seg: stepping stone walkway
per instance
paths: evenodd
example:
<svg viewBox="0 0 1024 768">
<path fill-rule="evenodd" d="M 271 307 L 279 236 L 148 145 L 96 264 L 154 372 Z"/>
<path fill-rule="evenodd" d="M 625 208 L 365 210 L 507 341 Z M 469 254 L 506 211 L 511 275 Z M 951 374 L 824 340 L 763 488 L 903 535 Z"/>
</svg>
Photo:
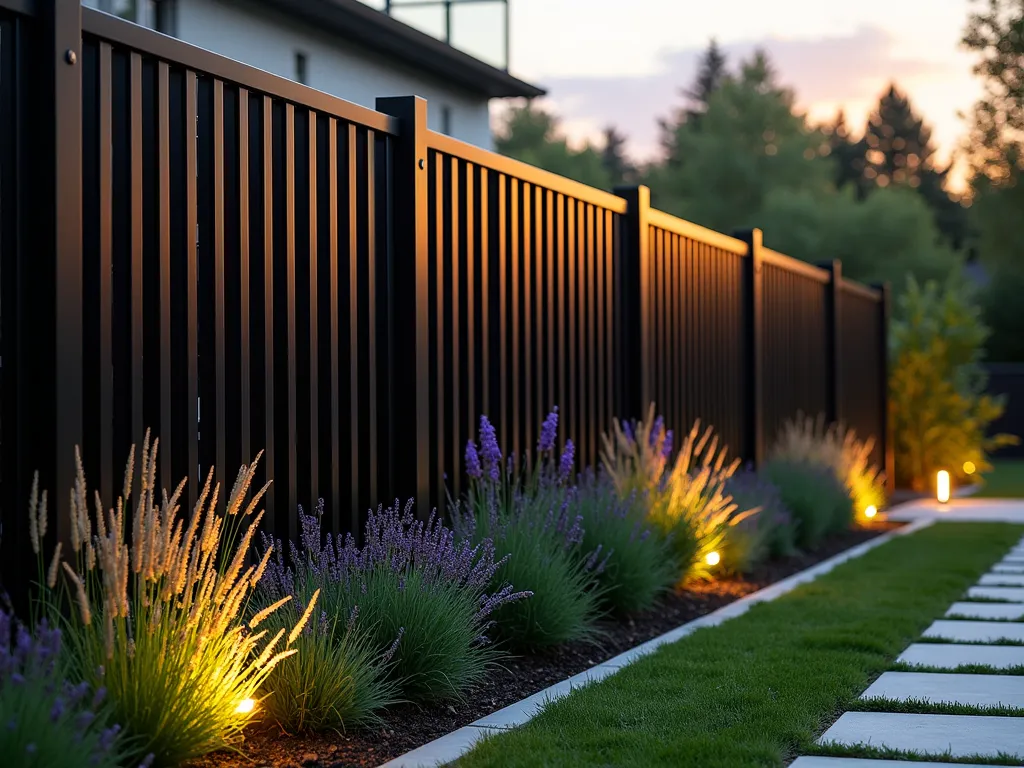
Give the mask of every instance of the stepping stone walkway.
<svg viewBox="0 0 1024 768">
<path fill-rule="evenodd" d="M 1024 765 L 1024 544 L 1023 538 L 1010 555 L 969 590 L 966 600 L 952 604 L 943 619 L 937 620 L 925 631 L 921 641 L 908 647 L 896 660 L 906 668 L 920 667 L 922 671 L 895 671 L 883 673 L 860 697 L 891 702 L 894 710 L 901 701 L 909 709 L 949 705 L 980 708 L 976 714 L 917 714 L 910 712 L 846 712 L 821 737 L 818 744 L 851 747 L 861 746 L 908 753 L 909 762 L 878 759 L 804 756 L 792 763 L 792 768 L 940 768 L 949 762 L 923 762 L 928 758 L 972 759 L 974 768 L 1008 757 Z M 1020 716 L 998 714 L 987 708 L 1017 709 Z M 1012 674 L 999 674 L 997 670 L 1009 670 Z"/>
</svg>

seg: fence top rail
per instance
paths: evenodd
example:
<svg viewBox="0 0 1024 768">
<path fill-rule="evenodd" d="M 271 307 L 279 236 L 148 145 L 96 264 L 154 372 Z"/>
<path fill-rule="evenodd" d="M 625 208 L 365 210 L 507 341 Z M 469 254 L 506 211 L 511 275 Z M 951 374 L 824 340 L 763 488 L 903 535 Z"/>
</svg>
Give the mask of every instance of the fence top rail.
<svg viewBox="0 0 1024 768">
<path fill-rule="evenodd" d="M 649 225 L 683 237 L 704 243 L 713 247 L 743 256 L 747 254 L 747 246 L 743 241 L 693 223 L 656 209 L 650 209 L 648 216 Z"/>
<path fill-rule="evenodd" d="M 97 10 L 82 7 L 82 24 L 83 32 L 152 56 L 168 63 L 177 65 L 277 98 L 386 134 L 398 135 L 397 122 L 392 118 L 367 108 L 176 39 Z M 10 0 L 0 0 L 4 4 Z"/>
<path fill-rule="evenodd" d="M 619 214 L 627 213 L 627 204 L 625 199 L 613 194 L 535 167 L 517 160 L 475 146 L 435 131 L 427 130 L 427 143 L 429 148 L 488 169 L 584 202 L 598 206 Z"/>
<path fill-rule="evenodd" d="M 763 262 L 778 267 L 824 284 L 830 281 L 829 272 L 821 268 L 786 255 L 768 248 L 763 248 L 761 252 Z"/>
<path fill-rule="evenodd" d="M 841 286 L 843 290 L 850 293 L 875 302 L 879 301 L 881 297 L 881 291 L 876 289 L 851 280 L 843 279 Z"/>
</svg>

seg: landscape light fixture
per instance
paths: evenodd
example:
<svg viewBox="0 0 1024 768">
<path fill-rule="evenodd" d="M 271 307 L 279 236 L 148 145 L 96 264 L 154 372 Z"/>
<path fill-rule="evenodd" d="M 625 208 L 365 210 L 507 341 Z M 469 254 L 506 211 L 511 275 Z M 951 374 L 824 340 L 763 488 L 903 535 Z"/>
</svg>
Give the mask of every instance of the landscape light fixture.
<svg viewBox="0 0 1024 768">
<path fill-rule="evenodd" d="M 951 484 L 949 471 L 944 470 L 939 470 L 937 474 L 936 495 L 937 499 L 940 504 L 946 504 L 950 500 L 951 490 Z"/>
<path fill-rule="evenodd" d="M 873 518 L 877 515 L 878 511 L 876 505 L 870 505 L 864 510 L 865 517 L 869 519 Z"/>
<path fill-rule="evenodd" d="M 707 565 L 711 566 L 715 566 L 720 563 L 721 557 L 717 551 L 713 551 L 708 553 L 705 557 L 705 561 Z"/>
<path fill-rule="evenodd" d="M 235 711 L 238 714 L 247 714 L 252 712 L 255 707 L 255 701 L 251 698 L 247 698 L 240 701 Z"/>
</svg>

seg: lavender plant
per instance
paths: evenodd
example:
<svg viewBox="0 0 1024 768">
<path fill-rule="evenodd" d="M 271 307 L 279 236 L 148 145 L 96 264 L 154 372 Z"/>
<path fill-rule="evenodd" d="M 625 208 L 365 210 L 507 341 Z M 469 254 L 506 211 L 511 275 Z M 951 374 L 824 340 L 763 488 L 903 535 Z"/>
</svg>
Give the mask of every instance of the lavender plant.
<svg viewBox="0 0 1024 768">
<path fill-rule="evenodd" d="M 101 768 L 115 768 L 124 762 L 124 741 L 119 724 L 111 726 L 104 688 L 92 689 L 87 682 L 73 683 L 65 678 L 61 655 L 61 631 L 49 627 L 45 619 L 31 632 L 13 619 L 12 615 L 0 608 L 0 724 L 0 756 L 6 768 L 76 768 L 85 764 Z M 148 766 L 153 758 L 147 756 L 142 766 Z"/>
<path fill-rule="evenodd" d="M 766 558 L 784 558 L 795 554 L 795 538 L 798 522 L 783 501 L 780 491 L 772 482 L 749 467 L 727 479 L 725 489 L 740 509 L 761 508 L 756 516 L 746 519 L 736 526 L 738 539 L 731 536 L 722 556 L 725 569 L 741 573 L 746 572 L 759 561 Z"/>
<path fill-rule="evenodd" d="M 601 606 L 611 612 L 620 615 L 651 608 L 659 596 L 671 588 L 677 577 L 669 541 L 653 530 L 635 496 L 621 500 L 606 476 L 589 471 L 583 474 L 570 497 L 570 512 L 580 517 L 584 533 L 580 553 L 602 550 L 606 553 L 604 567 L 595 574 Z"/>
<path fill-rule="evenodd" d="M 70 562 L 62 559 L 62 546 L 58 543 L 40 590 L 39 603 L 52 622 L 62 627 L 72 677 L 109 692 L 113 718 L 123 726 L 141 755 L 153 753 L 156 765 L 173 765 L 237 743 L 253 712 L 256 693 L 276 665 L 297 652 L 291 646 L 314 608 L 315 595 L 289 634 L 283 629 L 268 641 L 266 630 L 255 632 L 258 621 L 243 625 L 242 616 L 248 597 L 269 561 L 269 551 L 259 564 L 247 565 L 249 544 L 263 513 L 253 514 L 267 486 L 246 502 L 257 464 L 241 468 L 227 500 L 225 515 L 216 512 L 220 486 L 212 487 L 212 470 L 188 521 L 177 515 L 184 481 L 160 502 L 156 485 L 158 444 L 147 433 L 141 454 L 140 497 L 133 516 L 128 505 L 134 477 L 134 447 L 128 460 L 121 498 L 105 513 L 97 493 L 94 514 L 90 514 L 84 474 L 79 460 L 75 486 L 71 493 Z M 36 555 L 47 523 L 46 492 L 40 496 L 34 484 L 30 504 L 30 535 Z M 239 540 L 230 533 L 246 527 Z"/>
<path fill-rule="evenodd" d="M 379 702 L 389 697 L 390 688 L 379 686 L 377 672 L 384 671 L 408 700 L 423 701 L 457 698 L 483 677 L 500 655 L 487 634 L 493 612 L 530 596 L 498 577 L 503 561 L 495 560 L 493 543 L 486 538 L 474 544 L 459 540 L 433 513 L 427 521 L 414 519 L 411 502 L 371 512 L 365 527 L 363 547 L 357 547 L 351 535 L 320 535 L 321 505 L 314 516 L 299 512 L 302 528 L 299 545 L 290 544 L 287 565 L 277 544 L 277 556 L 270 563 L 259 588 L 265 605 L 292 597 L 299 601 L 319 589 L 324 613 L 346 617 L 346 625 L 331 628 L 333 646 L 351 643 L 357 657 L 376 672 L 363 671 L 363 701 Z M 356 628 L 366 640 L 351 639 Z M 362 650 L 365 646 L 373 657 L 367 662 Z"/>
<path fill-rule="evenodd" d="M 498 634 L 515 647 L 536 649 L 593 636 L 594 623 L 599 613 L 599 593 L 593 580 L 606 562 L 602 547 L 584 550 L 582 518 L 570 508 L 570 479 L 573 473 L 574 445 L 568 439 L 559 459 L 555 461 L 558 415 L 555 408 L 542 425 L 536 462 L 531 465 L 527 456 L 522 472 L 514 472 L 512 456 L 504 462 L 495 430 L 485 415 L 480 418 L 480 450 L 471 439 L 466 448 L 466 470 L 471 482 L 465 499 L 451 504 L 454 524 L 461 537 L 476 542 L 491 540 L 502 559 L 496 575 L 500 582 L 511 583 L 532 593 L 529 600 L 502 605 L 494 614 Z"/>
</svg>

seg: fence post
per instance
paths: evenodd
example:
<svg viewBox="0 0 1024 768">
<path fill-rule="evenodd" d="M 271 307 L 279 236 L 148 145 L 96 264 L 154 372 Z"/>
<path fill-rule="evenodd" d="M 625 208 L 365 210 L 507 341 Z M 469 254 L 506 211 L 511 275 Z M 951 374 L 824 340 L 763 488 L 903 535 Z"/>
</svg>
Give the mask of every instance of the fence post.
<svg viewBox="0 0 1024 768">
<path fill-rule="evenodd" d="M 843 421 L 842 404 L 842 349 L 841 345 L 842 323 L 841 315 L 842 307 L 842 266 L 840 260 L 835 259 L 818 265 L 829 273 L 829 282 L 827 288 L 825 307 L 826 357 L 827 409 L 826 416 L 828 423 L 837 423 Z"/>
<path fill-rule="evenodd" d="M 734 236 L 747 243 L 747 257 L 744 261 L 744 296 L 743 319 L 745 344 L 744 353 L 747 386 L 746 399 L 746 446 L 747 458 L 758 468 L 765 459 L 765 440 L 763 396 L 764 360 L 763 325 L 763 270 L 762 259 L 763 235 L 761 229 L 755 229 L 737 231 Z"/>
<path fill-rule="evenodd" d="M 619 362 L 616 368 L 617 386 L 620 393 L 617 416 L 622 419 L 643 417 L 652 399 L 651 385 L 650 330 L 649 325 L 650 307 L 648 218 L 650 209 L 650 189 L 642 186 L 617 187 L 614 192 L 627 201 L 627 209 L 616 261 L 616 315 L 619 319 L 616 329 L 616 358 Z"/>
<path fill-rule="evenodd" d="M 891 288 L 888 282 L 873 285 L 880 293 L 879 307 L 880 317 L 880 337 L 878 341 L 880 348 L 880 377 L 881 423 L 880 444 L 886 481 L 886 491 L 891 495 L 895 490 L 895 447 L 891 416 L 889 408 L 889 382 L 890 364 L 888 340 L 891 315 Z"/>
<path fill-rule="evenodd" d="M 390 235 L 387 248 L 389 294 L 391 371 L 407 370 L 407 374 L 390 376 L 389 458 L 391 467 L 392 492 L 403 497 L 415 496 L 419 516 L 430 512 L 431 488 L 429 473 L 429 397 L 430 393 L 428 260 L 427 101 L 415 96 L 380 98 L 376 99 L 376 109 L 395 118 L 399 132 L 392 142 L 390 157 Z"/>
<path fill-rule="evenodd" d="M 81 0 L 54 0 L 36 4 L 36 14 L 6 43 L 16 67 L 5 76 L 13 77 L 14 163 L 0 171 L 14 176 L 14 199 L 3 201 L 14 209 L 14 231 L 6 239 L 14 248 L 3 254 L 3 362 L 4 366 L 2 547 L 3 585 L 20 613 L 26 608 L 29 594 L 27 574 L 35 573 L 27 523 L 27 507 L 33 472 L 39 471 L 39 488 L 48 490 L 50 531 L 68 547 L 71 539 L 66 496 L 75 483 L 74 447 L 82 443 L 83 416 L 82 377 L 82 165 Z M 47 554 L 55 544 L 52 539 L 44 544 Z M 28 224 L 30 210 L 36 219 Z"/>
</svg>

